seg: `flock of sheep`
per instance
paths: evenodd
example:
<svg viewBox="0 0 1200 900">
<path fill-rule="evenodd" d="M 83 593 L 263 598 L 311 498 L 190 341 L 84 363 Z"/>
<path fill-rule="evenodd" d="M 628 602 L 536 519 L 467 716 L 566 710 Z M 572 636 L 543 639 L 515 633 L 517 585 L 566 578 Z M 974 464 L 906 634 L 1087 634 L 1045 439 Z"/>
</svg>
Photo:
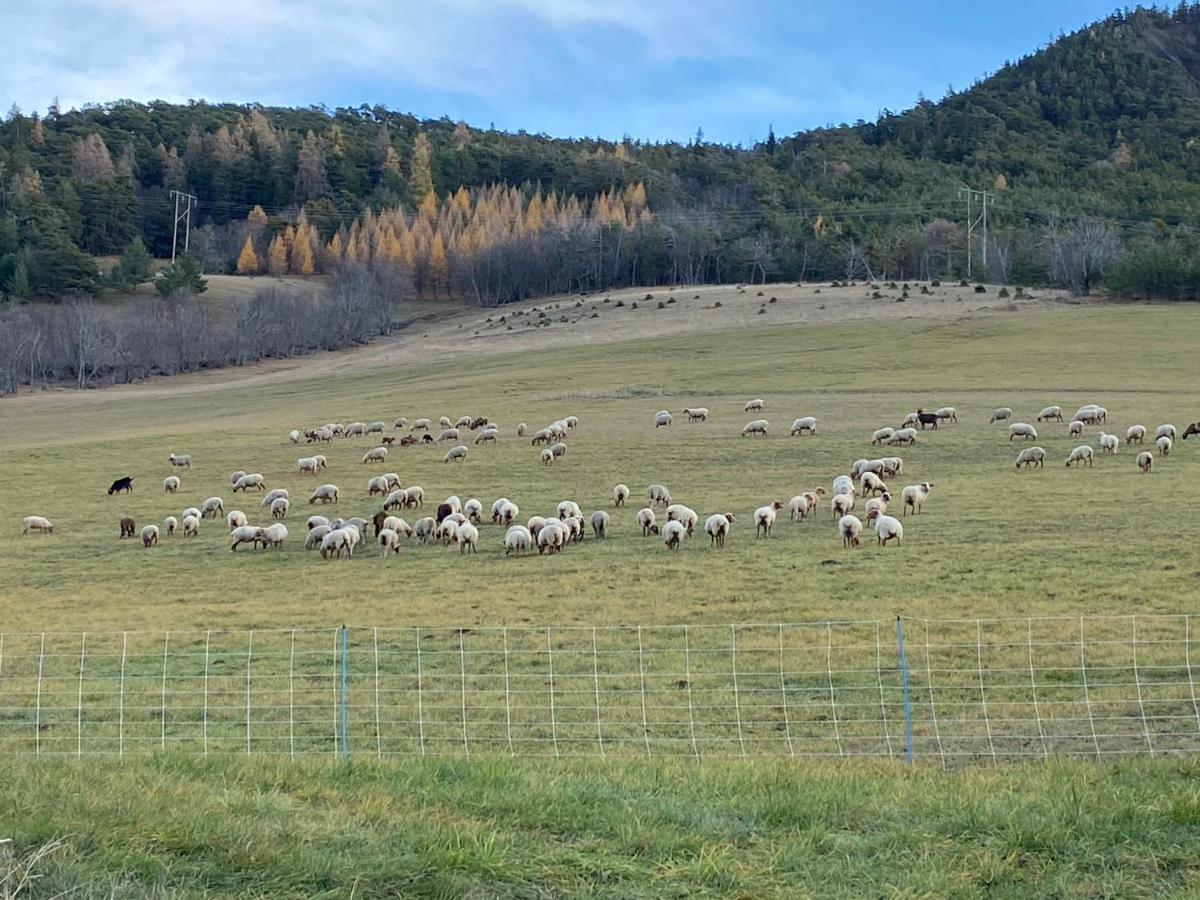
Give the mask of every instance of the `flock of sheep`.
<svg viewBox="0 0 1200 900">
<path fill-rule="evenodd" d="M 397 472 L 369 476 L 366 496 L 383 500 L 373 517 L 332 518 L 318 514 L 307 516 L 304 546 L 326 558 L 351 558 L 363 541 L 372 540 L 385 556 L 399 553 L 406 540 L 457 546 L 462 554 L 477 552 L 485 505 L 476 498 L 447 497 L 432 516 L 422 514 L 410 525 L 399 513 L 424 509 L 424 490 L 415 484 L 404 488 Z M 217 495 L 139 530 L 132 517 L 119 519 L 120 539 L 140 538 L 143 547 L 153 548 L 164 535 L 199 536 L 203 521 L 224 518 L 232 552 L 243 546 L 281 548 L 290 535 L 285 523 L 293 501 L 287 488 L 269 488 L 263 474 L 236 470 L 229 477 L 232 494 L 260 494 L 258 508 L 273 521 L 255 526 L 241 509 L 226 510 L 224 500 Z M 848 472 L 833 479 L 827 504 L 845 549 L 859 547 L 865 527 L 873 528 L 879 546 L 903 541 L 904 524 L 888 511 L 894 497 L 885 480 L 903 474 L 903 459 L 895 456 L 855 460 Z M 584 538 L 588 523 L 595 539 L 606 539 L 613 519 L 607 510 L 596 510 L 587 519 L 575 500 L 562 500 L 551 516 L 533 516 L 521 523 L 518 504 L 503 496 L 490 506 L 490 523 L 505 528 L 502 544 L 506 556 L 537 550 L 539 554 L 555 554 Z M 658 536 L 668 550 L 675 550 L 702 525 L 694 509 L 674 501 L 665 484 L 650 484 L 635 519 L 643 537 Z M 501 437 L 498 426 L 483 416 L 463 416 L 453 424 L 447 416 L 439 419 L 440 435 L 434 439 L 431 419 L 394 419 L 393 430 L 408 430 L 399 445 L 454 443 L 443 461 L 464 461 L 469 449 L 461 440 L 465 430 L 478 432 L 474 444 L 493 444 Z M 361 464 L 384 464 L 397 439 L 387 434 L 384 421 L 330 424 L 289 433 L 291 443 L 327 444 L 339 439 L 380 435 L 380 444 L 363 454 Z M 792 523 L 813 517 L 828 493 L 822 486 L 784 500 L 773 500 L 755 509 L 751 517 L 757 537 L 769 537 L 783 509 Z M 956 408 L 943 406 L 930 414 L 920 409 L 907 415 L 898 428 L 881 428 L 871 435 L 871 445 L 915 445 L 920 431 L 959 421 Z M 565 456 L 568 436 L 579 428 L 578 417 L 566 416 L 533 433 L 530 445 L 542 445 L 541 462 L 549 464 Z M 707 516 L 702 526 L 712 548 L 723 549 L 737 516 L 724 510 Z M 902 515 L 919 514 L 934 485 L 926 481 L 907 485 L 899 493 Z M 1081 435 L 1085 426 L 1107 423 L 1107 409 L 1091 403 L 1077 410 L 1067 429 L 1069 436 Z M 307 498 L 309 505 L 337 505 L 342 496 L 334 483 L 315 486 Z M 325 454 L 297 458 L 296 473 L 313 478 L 329 469 Z M 1047 451 L 1035 445 L 1020 450 L 1015 463 L 1018 469 L 1043 466 Z M 1161 457 L 1170 454 L 1177 433 L 1174 425 L 1160 425 L 1153 436 Z M 54 533 L 53 523 L 44 516 L 28 516 L 23 520 L 23 532 Z M 1069 452 L 1065 465 L 1093 465 L 1092 447 L 1084 444 Z M 1014 422 L 1008 425 L 1009 439 L 1037 440 L 1035 425 Z M 1101 453 L 1116 454 L 1121 443 L 1117 436 L 1100 430 L 1096 441 Z M 816 434 L 817 418 L 808 415 L 794 420 L 790 434 Z M 616 484 L 611 493 L 613 508 L 624 508 L 633 494 L 626 484 Z M 1037 423 L 1066 421 L 1060 406 L 1046 406 L 1036 417 Z M 1143 444 L 1148 431 L 1143 425 L 1131 425 L 1125 432 L 1126 445 Z M 171 453 L 167 460 L 173 472 L 192 469 L 192 456 Z M 766 436 L 770 424 L 763 418 L 749 421 L 740 434 Z M 710 418 L 707 407 L 684 408 L 688 423 L 705 423 Z M 170 474 L 162 482 L 162 491 L 173 496 L 183 487 L 180 475 Z M 133 477 L 114 480 L 109 495 L 133 491 Z M 1135 459 L 1142 472 L 1151 472 L 1154 457 L 1144 449 Z M 1013 409 L 1000 407 L 993 412 L 989 423 L 1011 421 Z M 666 409 L 655 414 L 655 427 L 670 427 L 673 416 Z M 746 412 L 763 411 L 764 400 L 752 399 L 743 406 Z M 1200 423 L 1192 423 L 1182 436 L 1200 435 Z M 514 432 L 524 438 L 528 427 L 522 422 Z M 859 499 L 863 501 L 863 519 L 854 513 Z"/>
</svg>

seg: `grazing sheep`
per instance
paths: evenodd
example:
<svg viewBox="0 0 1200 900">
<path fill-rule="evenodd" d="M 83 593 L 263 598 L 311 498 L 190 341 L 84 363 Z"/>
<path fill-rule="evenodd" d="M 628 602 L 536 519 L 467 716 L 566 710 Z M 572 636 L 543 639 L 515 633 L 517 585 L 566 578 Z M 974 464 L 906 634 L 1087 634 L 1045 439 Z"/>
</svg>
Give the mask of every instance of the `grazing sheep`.
<svg viewBox="0 0 1200 900">
<path fill-rule="evenodd" d="M 135 520 L 131 517 L 122 517 L 119 521 L 119 531 L 120 529 L 119 539 L 123 540 L 134 536 L 136 529 L 136 525 Z"/>
<path fill-rule="evenodd" d="M 582 510 L 575 501 L 565 500 L 558 503 L 556 511 L 558 517 L 561 521 L 571 517 L 578 517 L 582 518 Z"/>
<path fill-rule="evenodd" d="M 744 411 L 748 412 L 754 410 L 762 410 L 764 407 L 764 401 L 760 398 L 756 398 L 748 401 L 744 406 Z"/>
<path fill-rule="evenodd" d="M 854 508 L 856 500 L 854 493 L 835 493 L 831 499 L 831 508 L 832 518 L 836 521 L 843 516 L 851 512 Z"/>
<path fill-rule="evenodd" d="M 140 535 L 144 548 L 149 548 L 157 545 L 160 533 L 158 526 L 152 524 L 142 527 Z"/>
<path fill-rule="evenodd" d="M 304 544 L 304 550 L 309 551 L 319 548 L 325 536 L 331 532 L 332 528 L 327 524 L 322 524 L 310 528 L 307 532 Z"/>
<path fill-rule="evenodd" d="M 668 521 L 679 521 L 684 524 L 688 531 L 688 535 L 691 537 L 698 522 L 698 516 L 694 510 L 682 504 L 673 504 L 667 508 L 666 513 Z"/>
<path fill-rule="evenodd" d="M 938 420 L 944 420 L 956 423 L 958 422 L 958 417 L 956 408 L 952 407 L 943 407 L 935 410 L 934 414 Z"/>
<path fill-rule="evenodd" d="M 929 497 L 933 484 L 928 482 L 905 486 L 902 492 L 903 514 L 907 515 L 910 507 L 915 515 L 920 513 L 923 502 Z"/>
<path fill-rule="evenodd" d="M 199 536 L 201 519 L 197 516 L 193 515 L 188 515 L 183 518 L 182 523 L 182 529 L 185 537 L 195 537 Z"/>
<path fill-rule="evenodd" d="M 528 427 L 526 423 L 522 422 L 517 427 L 516 433 L 518 437 L 524 436 L 527 432 Z"/>
<path fill-rule="evenodd" d="M 232 489 L 235 493 L 241 491 L 247 491 L 252 488 L 257 490 L 266 491 L 264 475 L 257 473 L 253 473 L 244 475 L 237 480 Z"/>
<path fill-rule="evenodd" d="M 358 539 L 358 534 L 354 529 L 346 528 L 344 529 L 333 529 L 322 537 L 320 551 L 322 558 L 328 559 L 333 557 L 341 558 L 343 551 L 347 554 L 347 558 L 353 558 L 353 549 Z"/>
<path fill-rule="evenodd" d="M 506 532 L 503 543 L 506 557 L 513 553 L 524 553 L 529 551 L 533 544 L 533 538 L 528 528 L 520 525 L 512 525 Z"/>
<path fill-rule="evenodd" d="M 285 497 L 278 497 L 270 505 L 270 510 L 271 514 L 274 519 L 285 519 L 287 515 L 289 507 L 289 500 Z"/>
<path fill-rule="evenodd" d="M 636 520 L 641 527 L 643 536 L 644 537 L 659 533 L 659 529 L 656 523 L 656 518 L 654 510 L 648 507 L 644 507 L 636 514 Z"/>
<path fill-rule="evenodd" d="M 192 458 L 190 455 L 178 455 L 171 453 L 168 458 L 171 466 L 190 469 Z M 154 526 L 146 526 L 150 527 Z"/>
<path fill-rule="evenodd" d="M 460 433 L 458 428 L 452 427 L 444 430 L 440 433 L 437 439 L 437 443 L 441 443 L 445 441 L 453 441 L 458 442 Z"/>
<path fill-rule="evenodd" d="M 455 422 L 453 427 L 458 428 L 470 427 L 472 421 L 472 417 L 467 415 L 462 416 Z"/>
<path fill-rule="evenodd" d="M 110 496 L 120 492 L 129 493 L 133 493 L 133 479 L 130 475 L 116 480 L 110 485 L 107 493 Z"/>
<path fill-rule="evenodd" d="M 684 408 L 683 412 L 687 417 L 688 422 L 706 422 L 709 414 L 709 409 L 704 407 L 697 408 Z"/>
<path fill-rule="evenodd" d="M 542 526 L 537 535 L 537 542 L 539 555 L 544 553 L 553 554 L 559 553 L 566 544 L 567 532 L 560 523 L 552 520 Z"/>
<path fill-rule="evenodd" d="M 720 513 L 709 516 L 706 520 L 704 527 L 705 532 L 710 535 L 710 548 L 723 548 L 732 523 L 736 519 L 732 513 Z"/>
<path fill-rule="evenodd" d="M 468 521 L 457 525 L 457 540 L 460 550 L 460 554 L 468 552 L 477 553 L 477 544 L 479 536 L 479 532 L 475 525 Z"/>
<path fill-rule="evenodd" d="M 423 544 L 432 543 L 436 538 L 436 533 L 438 528 L 438 524 L 433 517 L 421 517 L 413 525 L 415 537 Z"/>
<path fill-rule="evenodd" d="M 1010 442 L 1016 437 L 1020 436 L 1028 440 L 1037 440 L 1037 431 L 1032 425 L 1025 423 L 1015 423 L 1010 425 L 1008 429 Z"/>
<path fill-rule="evenodd" d="M 1046 454 L 1045 450 L 1040 447 L 1036 446 L 1026 448 L 1020 451 L 1016 460 L 1016 468 L 1044 467 L 1044 461 Z"/>
<path fill-rule="evenodd" d="M 1038 422 L 1054 420 L 1061 423 L 1063 420 L 1063 414 L 1061 406 L 1053 405 L 1042 408 L 1037 417 Z"/>
<path fill-rule="evenodd" d="M 407 428 L 408 424 L 407 418 L 403 417 L 399 417 L 394 420 L 394 429 L 399 430 Z"/>
<path fill-rule="evenodd" d="M 369 479 L 367 485 L 369 498 L 378 494 L 386 497 L 389 493 L 389 484 L 386 476 L 374 476 Z"/>
<path fill-rule="evenodd" d="M 1087 424 L 1099 424 L 1105 421 L 1107 412 L 1104 408 L 1094 404 L 1088 404 L 1079 408 L 1071 418 L 1083 421 Z"/>
<path fill-rule="evenodd" d="M 1148 451 L 1141 451 L 1137 456 L 1135 462 L 1143 474 L 1151 472 L 1153 465 L 1153 455 Z"/>
<path fill-rule="evenodd" d="M 465 460 L 468 454 L 468 448 L 464 445 L 460 444 L 452 448 L 444 457 L 443 462 L 448 463 L 453 460 L 461 461 Z"/>
<path fill-rule="evenodd" d="M 655 428 L 664 427 L 670 427 L 672 422 L 673 418 L 670 412 L 665 410 L 660 410 L 655 415 Z"/>
<path fill-rule="evenodd" d="M 548 521 L 557 521 L 536 515 L 529 518 L 527 522 L 527 527 L 531 534 L 536 536 Z"/>
<path fill-rule="evenodd" d="M 895 429 L 888 427 L 884 427 L 875 431 L 872 436 L 871 443 L 873 445 L 884 443 L 894 436 Z"/>
<path fill-rule="evenodd" d="M 181 482 L 177 476 L 172 475 L 165 478 L 163 482 L 164 493 L 173 494 L 177 492 Z"/>
<path fill-rule="evenodd" d="M 885 457 L 880 460 L 883 464 L 879 474 L 889 477 L 901 474 L 903 469 L 903 460 L 899 457 Z"/>
<path fill-rule="evenodd" d="M 373 421 L 375 422 L 368 423 L 365 430 L 365 434 L 369 435 L 374 433 L 383 434 L 385 429 L 385 423 L 382 421 Z"/>
<path fill-rule="evenodd" d="M 793 436 L 807 432 L 814 435 L 816 432 L 817 418 L 810 416 L 798 418 L 792 423 L 790 433 Z"/>
<path fill-rule="evenodd" d="M 549 444 L 552 439 L 550 431 L 547 429 L 541 429 L 534 433 L 531 439 L 531 446 L 535 446 L 541 443 Z"/>
<path fill-rule="evenodd" d="M 309 498 L 308 503 L 312 505 L 319 501 L 325 504 L 334 503 L 338 503 L 338 489 L 336 485 L 330 484 L 324 484 L 315 489 Z"/>
<path fill-rule="evenodd" d="M 301 474 L 310 474 L 314 475 L 320 470 L 325 468 L 325 458 L 322 456 L 299 458 L 297 461 L 297 471 Z"/>
<path fill-rule="evenodd" d="M 431 421 L 427 418 L 419 418 L 414 420 L 411 431 L 429 431 L 431 426 Z"/>
<path fill-rule="evenodd" d="M 1073 464 L 1085 464 L 1091 468 L 1093 464 L 1093 452 L 1091 447 L 1087 445 L 1082 445 L 1072 450 L 1066 460 L 1065 467 L 1072 467 Z"/>
<path fill-rule="evenodd" d="M 1079 420 L 1073 420 L 1069 423 L 1068 432 L 1068 437 L 1082 436 L 1085 427 L 1085 423 Z"/>
<path fill-rule="evenodd" d="M 491 520 L 493 524 L 499 524 L 501 521 L 501 511 L 505 506 L 511 502 L 505 497 L 501 497 L 494 501 L 491 510 Z"/>
<path fill-rule="evenodd" d="M 339 423 L 327 423 L 324 427 L 330 431 L 334 435 L 345 435 L 346 431 L 345 427 Z"/>
<path fill-rule="evenodd" d="M 888 541 L 893 540 L 898 544 L 902 543 L 903 533 L 903 526 L 899 519 L 888 515 L 879 515 L 875 521 L 875 530 L 877 537 L 877 545 L 882 547 L 887 545 Z"/>
<path fill-rule="evenodd" d="M 290 442 L 294 444 L 298 444 L 302 436 L 301 431 L 293 429 L 289 433 L 289 438 Z"/>
<path fill-rule="evenodd" d="M 380 462 L 385 461 L 389 450 L 384 446 L 380 446 L 367 451 L 364 455 L 361 462 L 365 464 L 372 462 Z"/>
<path fill-rule="evenodd" d="M 178 520 L 173 516 L 167 516 L 163 522 L 163 529 L 165 530 L 166 534 L 170 536 L 175 534 L 178 528 Z"/>
<path fill-rule="evenodd" d="M 1170 424 L 1164 424 L 1157 427 L 1155 434 L 1155 440 L 1165 436 L 1170 438 L 1172 441 L 1176 438 L 1177 430 L 1175 426 Z"/>
<path fill-rule="evenodd" d="M 277 488 L 269 491 L 264 496 L 260 504 L 260 508 L 269 508 L 271 504 L 277 499 L 281 498 L 286 498 L 290 499 L 290 494 L 287 489 Z"/>
<path fill-rule="evenodd" d="M 1168 456 L 1173 448 L 1173 442 L 1171 437 L 1164 435 L 1157 438 L 1156 445 L 1160 455 L 1164 457 Z"/>
<path fill-rule="evenodd" d="M 397 555 L 401 552 L 402 543 L 398 534 L 394 531 L 387 528 L 382 528 L 377 535 L 377 541 L 381 548 L 381 555 L 386 556 L 390 553 Z"/>
<path fill-rule="evenodd" d="M 543 448 L 540 454 L 540 459 L 543 465 L 549 465 L 553 463 L 555 459 L 554 455 L 550 448 Z"/>
<path fill-rule="evenodd" d="M 330 521 L 327 517 L 318 515 L 308 516 L 306 523 L 306 528 L 309 530 L 325 525 L 329 525 Z"/>
<path fill-rule="evenodd" d="M 409 508 L 423 507 L 423 489 L 419 486 L 413 485 L 406 489 L 407 493 L 407 501 L 406 506 Z"/>
<path fill-rule="evenodd" d="M 445 416 L 441 416 L 439 419 L 439 427 L 443 428 L 443 429 L 452 427 L 449 417 Z"/>
<path fill-rule="evenodd" d="M 606 539 L 608 529 L 611 519 L 608 513 L 602 510 L 593 511 L 590 521 L 594 537 L 598 539 Z"/>
<path fill-rule="evenodd" d="M 31 531 L 46 533 L 53 533 L 54 527 L 50 520 L 41 516 L 28 516 L 23 519 L 23 528 L 22 535 L 27 534 Z"/>
<path fill-rule="evenodd" d="M 669 521 L 663 526 L 662 535 L 665 545 L 668 549 L 673 551 L 678 549 L 683 539 L 687 538 L 687 529 L 682 523 L 674 521 Z"/>
<path fill-rule="evenodd" d="M 365 436 L 366 432 L 366 427 L 365 423 L 359 422 L 353 422 L 346 425 L 343 432 L 343 436 L 347 438 L 355 436 Z"/>
<path fill-rule="evenodd" d="M 789 520 L 794 522 L 806 519 L 811 509 L 807 495 L 797 495 L 790 498 L 787 504 L 787 508 L 789 512 Z"/>
<path fill-rule="evenodd" d="M 261 530 L 263 537 L 259 540 L 263 544 L 264 548 L 269 547 L 276 550 L 282 546 L 288 535 L 288 530 L 284 524 L 277 522 Z"/>
<path fill-rule="evenodd" d="M 228 528 L 231 533 L 237 528 L 246 525 L 248 521 L 246 514 L 239 510 L 232 510 L 226 516 L 227 524 Z M 326 519 L 324 524 L 328 524 Z"/>
<path fill-rule="evenodd" d="M 866 520 L 869 522 L 886 512 L 888 506 L 893 496 L 888 492 L 884 492 L 881 496 L 869 499 L 865 505 Z"/>
<path fill-rule="evenodd" d="M 846 475 L 838 475 L 832 483 L 832 491 L 834 495 L 845 494 L 853 495 L 854 491 L 854 486 L 852 478 Z"/>
<path fill-rule="evenodd" d="M 464 514 L 471 523 L 478 525 L 482 522 L 483 507 L 481 501 L 475 498 L 469 498 L 463 505 L 462 510 Z"/>
<path fill-rule="evenodd" d="M 999 421 L 1004 421 L 1010 419 L 1013 414 L 1013 409 L 1006 407 L 998 407 L 993 412 L 989 420 L 989 424 Z"/>
<path fill-rule="evenodd" d="M 306 442 L 310 443 L 317 441 L 326 443 L 333 442 L 336 433 L 328 426 L 323 426 L 308 436 Z"/>
<path fill-rule="evenodd" d="M 871 494 L 881 494 L 887 492 L 887 487 L 884 481 L 872 472 L 863 472 L 861 479 L 862 495 L 864 498 Z"/>
<path fill-rule="evenodd" d="M 406 489 L 397 489 L 388 494 L 383 504 L 383 510 L 388 510 L 404 508 L 407 506 L 409 493 Z"/>
<path fill-rule="evenodd" d="M 648 499 L 652 505 L 661 505 L 664 507 L 671 505 L 671 496 L 669 491 L 665 485 L 657 484 L 652 484 L 648 486 L 647 493 Z"/>
<path fill-rule="evenodd" d="M 497 441 L 498 437 L 498 430 L 489 425 L 488 427 L 477 436 L 475 441 L 476 445 L 483 443 L 492 443 Z"/>
<path fill-rule="evenodd" d="M 1137 443 L 1142 445 L 1146 432 L 1146 428 L 1140 424 L 1130 426 L 1126 431 L 1126 445 Z"/>
<path fill-rule="evenodd" d="M 1183 434 L 1182 439 L 1186 441 L 1188 437 L 1193 435 L 1200 436 L 1200 422 L 1193 422 L 1187 426 Z"/>
<path fill-rule="evenodd" d="M 863 524 L 856 516 L 847 514 L 841 517 L 838 521 L 838 529 L 843 541 L 843 548 L 850 549 L 860 546 L 860 536 L 863 528 Z"/>
<path fill-rule="evenodd" d="M 200 519 L 201 515 L 199 508 L 195 507 L 188 507 L 183 510 L 181 514 L 181 519 L 185 519 L 190 516 L 194 517 L 198 520 Z"/>
<path fill-rule="evenodd" d="M 911 427 L 902 427 L 894 432 L 892 436 L 885 441 L 888 445 L 913 445 L 917 443 L 917 431 Z"/>
<path fill-rule="evenodd" d="M 560 442 L 553 445 L 549 448 L 552 458 L 556 460 L 562 458 L 567 453 L 567 444 Z"/>
<path fill-rule="evenodd" d="M 1098 435 L 1098 445 L 1103 453 L 1114 454 L 1117 452 L 1119 445 L 1119 437 L 1115 434 L 1109 434 L 1102 431 Z"/>
<path fill-rule="evenodd" d="M 613 487 L 612 493 L 613 503 L 614 507 L 624 507 L 626 501 L 630 496 L 631 492 L 628 486 L 621 482 Z"/>
<path fill-rule="evenodd" d="M 201 519 L 216 518 L 224 513 L 222 498 L 214 496 L 206 499 L 202 505 L 201 510 Z"/>
<path fill-rule="evenodd" d="M 767 420 L 761 419 L 757 419 L 747 423 L 741 431 L 741 436 L 744 437 L 748 435 L 756 435 L 767 436 L 769 424 Z"/>
<path fill-rule="evenodd" d="M 760 507 L 755 510 L 754 517 L 756 528 L 756 537 L 769 537 L 772 531 L 778 511 L 783 508 L 783 502 L 774 500 L 771 504 Z"/>
<path fill-rule="evenodd" d="M 912 426 L 918 425 L 920 421 L 920 411 L 913 411 L 908 413 L 907 413 L 901 423 L 901 429 L 909 428 Z"/>
</svg>

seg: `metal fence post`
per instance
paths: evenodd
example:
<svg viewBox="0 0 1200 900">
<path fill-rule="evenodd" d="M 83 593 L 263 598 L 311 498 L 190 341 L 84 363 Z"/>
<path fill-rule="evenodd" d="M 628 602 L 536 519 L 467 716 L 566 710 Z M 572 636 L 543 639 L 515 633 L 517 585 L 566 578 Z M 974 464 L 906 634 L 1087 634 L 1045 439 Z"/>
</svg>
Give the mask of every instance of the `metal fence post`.
<svg viewBox="0 0 1200 900">
<path fill-rule="evenodd" d="M 348 630 L 344 624 L 341 628 L 340 655 L 340 720 L 341 742 L 341 756 L 342 760 L 348 760 L 350 756 L 348 742 L 348 692 L 347 688 L 348 676 Z"/>
<path fill-rule="evenodd" d="M 911 766 L 913 759 L 913 742 L 909 674 L 904 637 L 902 618 L 898 616 L 896 621 L 899 663 L 905 719 L 905 731 L 904 746 L 906 763 Z"/>
</svg>

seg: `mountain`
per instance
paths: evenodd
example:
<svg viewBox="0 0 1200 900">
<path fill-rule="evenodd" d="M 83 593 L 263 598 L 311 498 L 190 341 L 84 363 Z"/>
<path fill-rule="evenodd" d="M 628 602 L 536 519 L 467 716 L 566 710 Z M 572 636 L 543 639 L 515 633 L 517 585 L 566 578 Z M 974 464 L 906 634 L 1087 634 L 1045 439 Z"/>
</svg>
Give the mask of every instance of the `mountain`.
<svg viewBox="0 0 1200 900">
<path fill-rule="evenodd" d="M 192 227 L 210 227 L 211 268 L 234 269 L 248 233 L 243 222 L 257 205 L 268 216 L 267 241 L 295 223 L 302 209 L 325 243 L 369 210 L 395 209 L 412 218 L 426 198 L 505 185 L 560 205 L 643 189 L 652 216 L 626 226 L 641 265 L 581 268 L 572 286 L 602 288 L 635 278 L 641 281 L 831 278 L 862 275 L 922 278 L 965 275 L 964 186 L 992 192 L 989 278 L 1018 282 L 1066 281 L 1078 251 L 1055 242 L 1079 216 L 1107 219 L 1122 250 L 1135 251 L 1146 242 L 1168 240 L 1193 253 L 1190 227 L 1200 206 L 1200 3 L 1169 11 L 1137 8 L 1068 35 L 940 102 L 921 101 L 905 112 L 883 111 L 875 121 L 812 130 L 745 148 L 704 143 L 619 143 L 477 129 L 445 119 L 424 121 L 380 107 L 287 109 L 194 102 L 184 105 L 122 101 L 39 116 L 12 111 L 0 129 L 0 288 L 14 298 L 102 288 L 89 256 L 122 253 L 138 235 L 157 257 L 170 254 L 177 190 L 197 197 Z"/>
</svg>

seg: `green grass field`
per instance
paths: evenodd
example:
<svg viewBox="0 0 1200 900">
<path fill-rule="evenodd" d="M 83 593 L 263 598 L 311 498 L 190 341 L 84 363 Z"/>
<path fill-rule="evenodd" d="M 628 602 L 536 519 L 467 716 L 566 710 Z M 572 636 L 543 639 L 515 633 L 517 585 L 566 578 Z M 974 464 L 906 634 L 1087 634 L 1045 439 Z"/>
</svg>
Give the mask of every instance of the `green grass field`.
<svg viewBox="0 0 1200 900">
<path fill-rule="evenodd" d="M 0 458 L 5 468 L 2 632 L 192 631 L 303 626 L 455 627 L 769 623 L 806 621 L 1200 612 L 1200 529 L 1192 516 L 1200 442 L 1183 442 L 1146 477 L 1137 472 L 1130 447 L 1086 470 L 1065 469 L 1066 424 L 1040 427 L 1046 469 L 1017 473 L 1004 426 L 986 424 L 992 407 L 1008 404 L 1026 421 L 1045 405 L 1105 404 L 1111 430 L 1197 420 L 1195 348 L 1200 308 L 1101 307 L 968 318 L 753 329 L 503 355 L 470 355 L 432 365 L 361 369 L 352 353 L 336 365 L 299 363 L 285 378 L 200 377 L 104 392 L 43 394 L 0 402 Z M 136 764 L 15 761 L 0 773 L 0 837 L 13 836 L 18 858 L 59 837 L 64 844 L 40 861 L 39 897 L 85 887 L 79 895 L 184 895 L 663 896 L 1195 896 L 1196 804 L 1191 762 L 1068 764 L 906 775 L 890 765 L 493 760 L 354 764 L 350 769 L 270 759 L 190 761 L 168 756 Z M 324 561 L 300 548 L 312 481 L 295 475 L 295 457 L 323 451 L 343 496 L 336 514 L 371 516 L 366 479 L 385 470 L 425 489 L 427 514 L 443 496 L 514 499 L 524 516 L 551 513 L 561 498 L 609 510 L 612 484 L 626 482 L 635 493 L 604 543 L 590 539 L 557 557 L 504 558 L 499 527 L 484 525 L 479 555 L 413 544 L 388 560 L 367 546 L 351 561 Z M 900 454 L 906 467 L 892 487 L 929 479 L 935 493 L 898 548 L 843 551 L 826 507 L 811 522 L 780 522 L 772 539 L 754 539 L 753 508 L 828 483 L 857 457 Z M 293 494 L 289 544 L 282 552 L 230 552 L 223 522 L 205 522 L 199 539 L 167 538 L 155 549 L 117 538 L 121 515 L 155 523 L 214 494 L 259 520 L 258 500 L 230 493 L 229 471 L 258 471 Z M 502 424 L 499 446 L 473 448 L 464 465 L 442 464 L 443 448 L 394 449 L 385 466 L 359 464 L 369 441 L 345 440 L 317 450 L 288 443 L 288 430 L 316 423 L 482 413 Z M 639 533 L 633 519 L 648 482 L 662 482 L 701 515 L 730 510 L 739 517 L 723 553 L 699 534 L 674 554 Z M 956 405 L 961 423 L 923 435 L 917 447 L 883 451 L 868 444 L 871 432 L 918 406 Z M 546 468 L 515 424 L 536 428 L 569 413 L 581 419 L 564 461 Z M 654 430 L 655 409 L 709 406 L 709 423 Z M 770 438 L 740 439 L 745 399 L 764 397 Z M 177 496 L 162 494 L 168 452 L 194 455 Z M 36 513 L 54 520 L 55 534 L 20 536 L 20 518 Z M 788 438 L 792 418 L 817 415 L 818 435 Z M 106 497 L 109 481 L 133 474 L 136 494 Z"/>
</svg>

